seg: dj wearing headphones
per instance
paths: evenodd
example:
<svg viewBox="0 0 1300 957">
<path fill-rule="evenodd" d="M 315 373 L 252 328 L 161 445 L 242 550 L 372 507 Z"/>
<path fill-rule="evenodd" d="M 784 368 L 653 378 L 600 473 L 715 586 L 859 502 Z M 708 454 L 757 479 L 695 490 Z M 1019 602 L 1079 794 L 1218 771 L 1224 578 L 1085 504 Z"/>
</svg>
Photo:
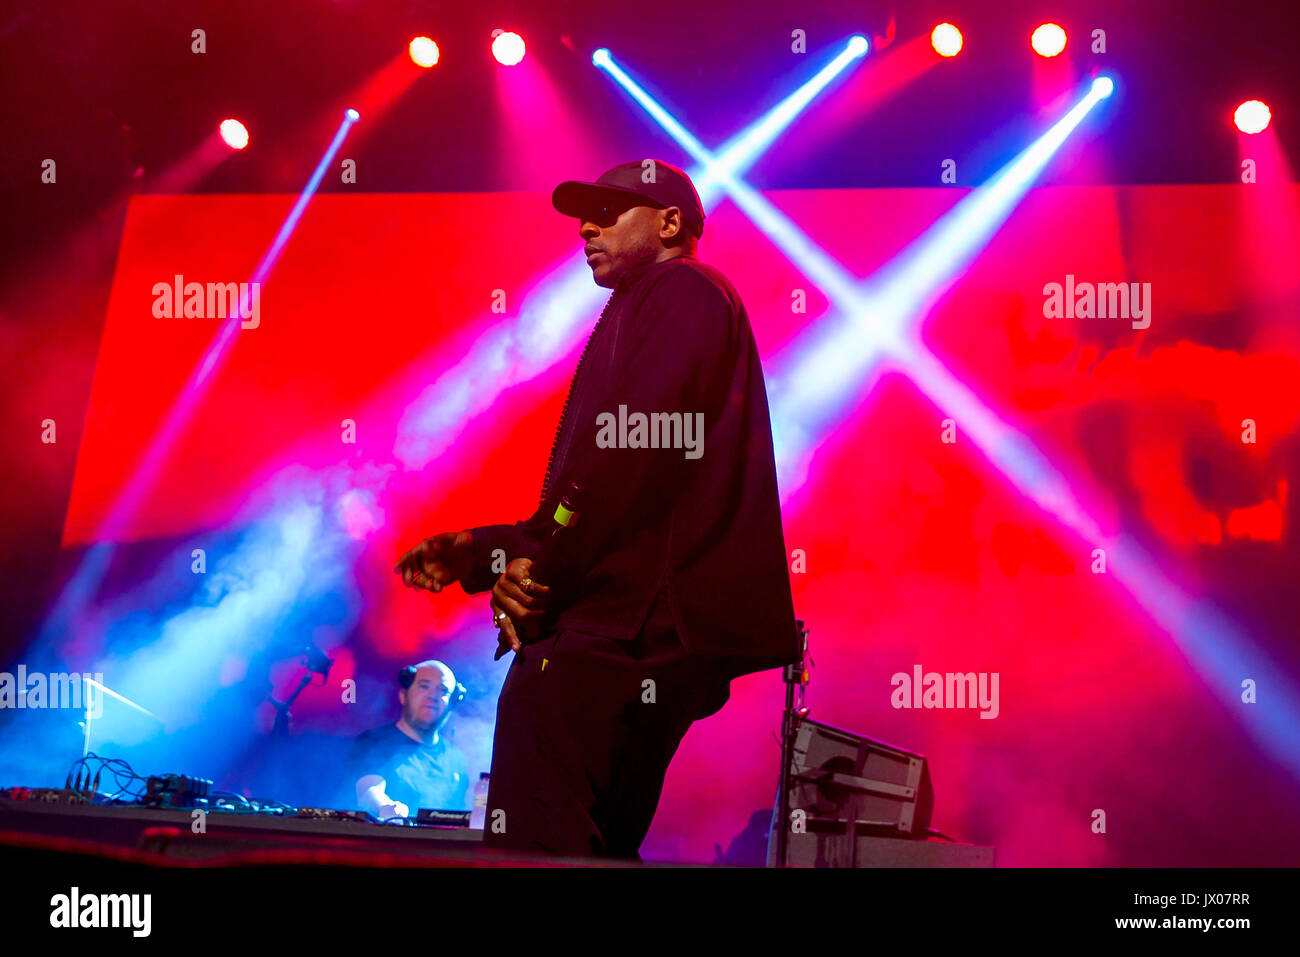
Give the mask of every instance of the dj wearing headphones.
<svg viewBox="0 0 1300 957">
<path fill-rule="evenodd" d="M 453 671 L 444 663 L 430 659 L 403 669 L 398 673 L 399 695 L 403 713 L 397 722 L 366 731 L 357 737 L 348 760 L 356 790 L 357 806 L 383 820 L 413 816 L 418 808 L 468 810 L 468 770 L 465 755 L 440 733 L 451 712 L 464 698 L 467 690 L 457 682 Z"/>
</svg>

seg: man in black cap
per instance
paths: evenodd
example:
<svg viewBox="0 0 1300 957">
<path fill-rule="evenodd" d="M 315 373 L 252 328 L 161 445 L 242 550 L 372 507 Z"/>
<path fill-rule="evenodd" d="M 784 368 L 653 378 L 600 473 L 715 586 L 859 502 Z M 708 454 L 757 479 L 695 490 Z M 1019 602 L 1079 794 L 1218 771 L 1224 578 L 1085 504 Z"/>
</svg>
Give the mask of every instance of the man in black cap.
<svg viewBox="0 0 1300 957">
<path fill-rule="evenodd" d="M 595 283 L 613 291 L 578 363 L 557 431 L 536 513 L 525 521 L 438 534 L 405 554 L 394 567 L 408 585 L 436 592 L 457 580 L 471 594 L 489 589 L 501 649 L 516 652 L 498 702 L 485 837 L 489 847 L 636 858 L 655 811 L 670 760 L 691 723 L 716 712 L 728 699 L 731 678 L 795 661 L 799 655 L 778 498 L 768 405 L 759 356 L 744 306 L 728 279 L 694 255 L 705 224 L 701 201 L 686 172 L 663 161 L 649 159 L 617 165 L 593 182 L 564 182 L 552 193 L 555 209 L 576 219 Z"/>
</svg>

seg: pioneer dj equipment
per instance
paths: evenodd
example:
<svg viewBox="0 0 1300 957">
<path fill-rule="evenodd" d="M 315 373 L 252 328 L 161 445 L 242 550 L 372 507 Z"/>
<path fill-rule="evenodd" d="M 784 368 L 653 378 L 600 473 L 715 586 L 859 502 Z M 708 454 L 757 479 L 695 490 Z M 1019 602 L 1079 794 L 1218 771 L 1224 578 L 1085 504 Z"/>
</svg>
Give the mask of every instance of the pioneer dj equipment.
<svg viewBox="0 0 1300 957">
<path fill-rule="evenodd" d="M 470 827 L 472 811 L 456 811 L 420 808 L 417 812 L 416 823 L 422 825 L 453 827 Z"/>
</svg>

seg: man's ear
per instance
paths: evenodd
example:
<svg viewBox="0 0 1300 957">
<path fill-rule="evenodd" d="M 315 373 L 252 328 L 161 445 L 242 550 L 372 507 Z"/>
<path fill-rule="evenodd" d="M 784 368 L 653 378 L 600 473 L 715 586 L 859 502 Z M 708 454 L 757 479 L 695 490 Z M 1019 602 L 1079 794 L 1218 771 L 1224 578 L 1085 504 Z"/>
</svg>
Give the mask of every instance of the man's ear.
<svg viewBox="0 0 1300 957">
<path fill-rule="evenodd" d="M 408 694 L 407 689 L 401 688 L 403 689 L 399 689 L 399 698 L 401 705 L 405 708 L 407 701 Z"/>
<path fill-rule="evenodd" d="M 680 208 L 675 206 L 671 206 L 662 210 L 661 237 L 665 239 L 674 238 L 683 232 L 684 222 Z"/>
</svg>

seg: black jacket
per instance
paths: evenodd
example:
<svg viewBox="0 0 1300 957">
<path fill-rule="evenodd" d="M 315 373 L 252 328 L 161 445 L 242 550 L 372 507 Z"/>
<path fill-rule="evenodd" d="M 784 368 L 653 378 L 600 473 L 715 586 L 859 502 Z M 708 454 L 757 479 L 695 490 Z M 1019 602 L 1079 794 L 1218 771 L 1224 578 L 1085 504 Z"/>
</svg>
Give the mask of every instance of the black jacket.
<svg viewBox="0 0 1300 957">
<path fill-rule="evenodd" d="M 468 594 L 490 589 L 499 575 L 493 569 L 494 550 L 501 549 L 506 562 L 521 556 L 535 558 L 554 525 L 555 506 L 572 479 L 586 487 L 580 519 L 562 538 L 564 561 L 551 562 L 551 578 L 537 578 L 553 588 L 554 625 L 625 641 L 636 636 L 661 588 L 667 587 L 681 640 L 688 650 L 716 659 L 731 677 L 794 662 L 799 654 L 779 504 L 768 404 L 759 356 L 744 305 L 728 280 L 716 269 L 688 256 L 639 267 L 623 275 L 590 337 L 576 371 L 557 434 L 538 511 L 524 522 L 473 528 L 474 571 L 461 585 Z M 601 448 L 597 434 L 620 416 L 620 406 L 626 407 L 628 447 L 636 442 L 634 413 L 677 413 L 703 423 L 703 441 L 655 418 L 654 444 L 692 438 L 698 448 Z"/>
</svg>

